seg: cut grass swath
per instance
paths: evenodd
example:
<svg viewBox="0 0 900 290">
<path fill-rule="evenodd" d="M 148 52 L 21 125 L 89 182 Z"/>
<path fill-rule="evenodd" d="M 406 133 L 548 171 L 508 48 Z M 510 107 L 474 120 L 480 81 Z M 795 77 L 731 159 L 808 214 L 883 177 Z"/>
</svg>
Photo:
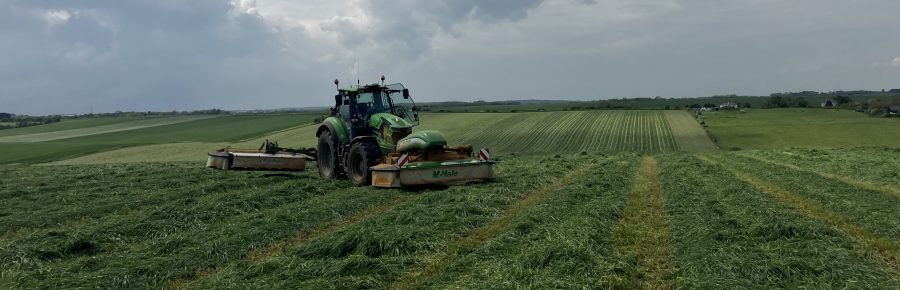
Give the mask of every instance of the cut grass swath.
<svg viewBox="0 0 900 290">
<path fill-rule="evenodd" d="M 664 193 L 657 179 L 657 162 L 653 157 L 645 156 L 642 160 L 641 165 L 634 181 L 634 187 L 630 195 L 622 217 L 615 230 L 615 236 L 613 240 L 616 254 L 619 258 L 620 263 L 627 263 L 624 281 L 617 281 L 627 288 L 660 289 L 672 288 L 671 274 L 673 270 L 672 251 L 669 241 L 669 219 L 665 211 L 665 202 Z"/>
<path fill-rule="evenodd" d="M 524 198 L 516 201 L 496 219 L 472 230 L 469 234 L 462 238 L 453 242 L 447 250 L 434 255 L 427 264 L 396 281 L 391 287 L 398 289 L 407 289 L 416 288 L 434 275 L 449 262 L 448 258 L 464 250 L 477 248 L 485 241 L 508 229 L 512 221 L 525 209 L 542 201 L 551 193 L 557 190 L 581 175 L 585 174 L 594 168 L 596 164 L 589 164 L 568 173 L 557 181 L 553 183 L 537 189 L 526 194 Z"/>
<path fill-rule="evenodd" d="M 742 156 L 763 162 L 787 168 L 793 170 L 802 172 L 815 174 L 828 179 L 839 181 L 852 186 L 867 190 L 880 192 L 900 198 L 900 190 L 885 186 L 880 185 L 865 181 L 858 180 L 847 177 L 824 172 L 806 169 L 795 165 L 782 163 L 767 159 L 748 154 L 736 153 Z"/>
<path fill-rule="evenodd" d="M 726 165 L 722 165 L 740 179 L 774 196 L 780 201 L 801 213 L 830 225 L 847 235 L 883 261 L 887 267 L 887 271 L 892 272 L 895 276 L 900 277 L 900 247 L 893 241 L 878 236 L 854 223 L 849 219 L 825 208 L 817 202 L 787 190 L 767 181 L 762 180 L 751 174 Z M 712 158 L 702 155 L 697 156 L 702 160 L 713 165 L 722 164 Z"/>
</svg>

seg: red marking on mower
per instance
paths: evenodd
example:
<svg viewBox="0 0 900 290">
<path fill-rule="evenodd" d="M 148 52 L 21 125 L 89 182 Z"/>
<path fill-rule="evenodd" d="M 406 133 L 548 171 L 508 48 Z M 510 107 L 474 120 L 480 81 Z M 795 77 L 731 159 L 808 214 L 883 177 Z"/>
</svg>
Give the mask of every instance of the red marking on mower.
<svg viewBox="0 0 900 290">
<path fill-rule="evenodd" d="M 402 154 L 398 159 L 397 163 L 398 167 L 402 167 L 406 165 L 407 162 L 408 164 L 409 159 L 408 154 Z"/>
<path fill-rule="evenodd" d="M 481 149 L 479 153 L 480 159 L 484 161 L 488 161 L 490 158 L 490 150 L 486 148 L 482 149 Z"/>
</svg>

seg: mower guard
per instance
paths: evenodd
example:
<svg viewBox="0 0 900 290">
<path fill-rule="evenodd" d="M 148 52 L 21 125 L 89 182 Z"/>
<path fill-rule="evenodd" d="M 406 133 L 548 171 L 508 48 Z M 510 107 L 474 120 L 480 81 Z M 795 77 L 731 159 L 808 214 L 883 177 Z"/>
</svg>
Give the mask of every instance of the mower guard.
<svg viewBox="0 0 900 290">
<path fill-rule="evenodd" d="M 381 164 L 371 167 L 372 177 L 372 185 L 376 187 L 393 188 L 415 185 L 442 184 L 450 184 L 463 183 L 473 181 L 487 181 L 493 179 L 493 173 L 492 166 L 497 162 L 490 160 L 486 160 L 466 159 L 464 160 L 456 160 L 437 162 L 419 162 L 409 163 L 401 167 L 394 164 Z"/>
</svg>

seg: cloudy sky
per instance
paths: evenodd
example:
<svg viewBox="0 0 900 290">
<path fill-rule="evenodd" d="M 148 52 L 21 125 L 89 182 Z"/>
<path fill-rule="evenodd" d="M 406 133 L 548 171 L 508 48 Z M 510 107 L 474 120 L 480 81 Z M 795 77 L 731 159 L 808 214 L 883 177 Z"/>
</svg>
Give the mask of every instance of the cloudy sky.
<svg viewBox="0 0 900 290">
<path fill-rule="evenodd" d="M 657 96 L 686 97 L 719 94 L 767 94 L 780 91 L 900 88 L 900 0 L 498 0 L 494 1 L 436 0 L 309 0 L 299 1 L 277 0 L 76 0 L 72 1 L 0 0 L 0 111 L 31 114 L 59 114 L 131 110 L 252 109 L 327 105 L 333 94 L 332 80 L 373 82 L 382 74 L 409 87 L 417 100 L 590 99 Z"/>
</svg>

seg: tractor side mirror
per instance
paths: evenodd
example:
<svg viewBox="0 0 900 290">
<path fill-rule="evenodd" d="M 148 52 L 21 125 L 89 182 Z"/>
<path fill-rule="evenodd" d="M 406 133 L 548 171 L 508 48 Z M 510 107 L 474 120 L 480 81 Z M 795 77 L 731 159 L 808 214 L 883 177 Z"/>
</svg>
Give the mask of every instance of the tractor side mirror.
<svg viewBox="0 0 900 290">
<path fill-rule="evenodd" d="M 336 95 L 335 95 L 334 99 L 335 101 L 335 105 L 336 107 L 341 105 L 342 101 L 341 100 L 342 98 L 340 94 Z"/>
<path fill-rule="evenodd" d="M 410 97 L 409 90 L 407 89 L 403 89 L 402 94 L 403 92 L 403 98 L 405 99 L 409 99 Z"/>
</svg>

